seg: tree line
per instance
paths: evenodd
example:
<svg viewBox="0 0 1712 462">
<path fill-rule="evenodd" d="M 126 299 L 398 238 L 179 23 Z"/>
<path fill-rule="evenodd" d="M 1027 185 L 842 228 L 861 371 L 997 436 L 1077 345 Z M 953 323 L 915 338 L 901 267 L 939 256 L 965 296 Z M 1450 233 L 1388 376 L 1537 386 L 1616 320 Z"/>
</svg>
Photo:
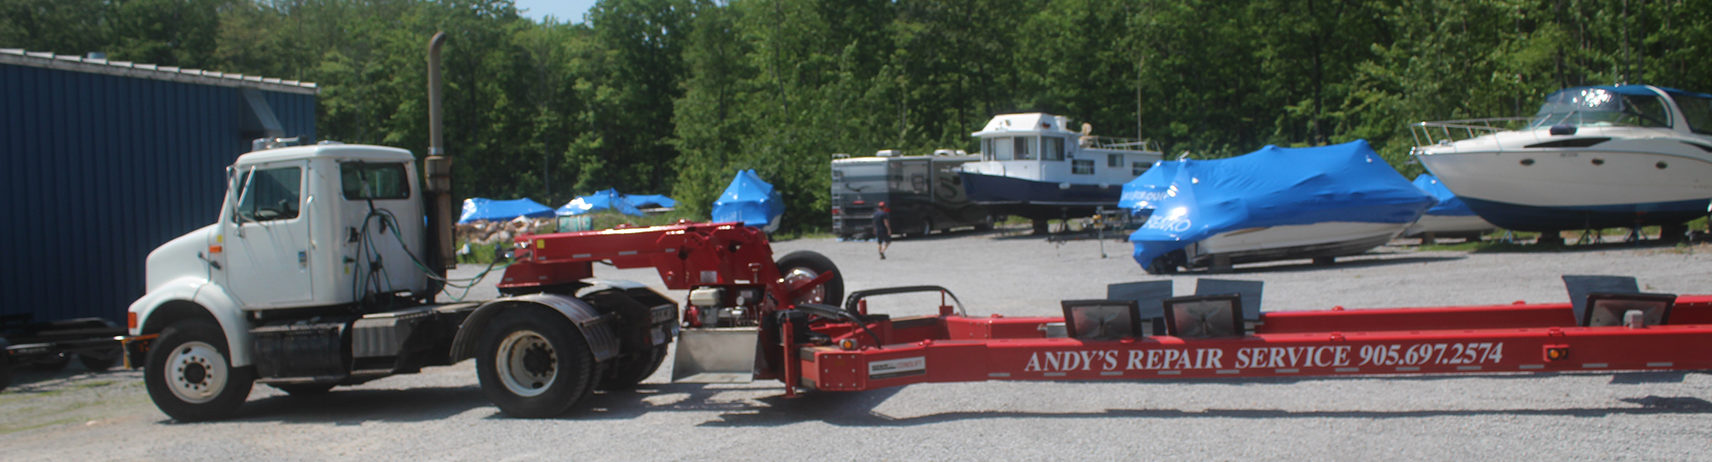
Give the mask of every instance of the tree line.
<svg viewBox="0 0 1712 462">
<path fill-rule="evenodd" d="M 1411 176 L 1409 123 L 1426 120 L 1527 115 L 1552 90 L 1586 84 L 1645 83 L 1697 91 L 1712 91 L 1712 64 L 1704 50 L 1712 41 L 1712 0 L 1595 1 L 1561 0 L 601 0 L 581 22 L 529 20 L 507 0 L 0 0 L 0 47 L 73 54 L 102 51 L 111 59 L 310 81 L 320 84 L 317 129 L 322 139 L 407 147 L 421 155 L 427 144 L 424 43 L 434 31 L 447 31 L 445 125 L 460 197 L 531 198 L 553 205 L 609 186 L 625 192 L 670 194 L 692 213 L 704 215 L 736 170 L 753 169 L 785 193 L 790 229 L 826 228 L 830 154 L 896 149 L 921 154 L 941 147 L 977 151 L 971 134 L 995 113 L 1042 110 L 1093 124 L 1096 134 L 1154 139 L 1172 156 L 1224 157 L 1272 144 L 1301 146 L 1367 139 L 1395 166 Z"/>
</svg>

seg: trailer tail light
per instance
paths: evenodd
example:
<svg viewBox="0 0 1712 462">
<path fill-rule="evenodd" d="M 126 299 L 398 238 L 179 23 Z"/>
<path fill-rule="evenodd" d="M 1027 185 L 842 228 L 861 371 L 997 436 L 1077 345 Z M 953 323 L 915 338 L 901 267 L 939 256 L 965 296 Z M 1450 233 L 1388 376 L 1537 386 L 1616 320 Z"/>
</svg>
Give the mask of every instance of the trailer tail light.
<svg viewBox="0 0 1712 462">
<path fill-rule="evenodd" d="M 842 350 L 851 351 L 857 350 L 859 346 L 858 342 L 852 338 L 841 339 L 838 343 L 838 345 Z"/>
<path fill-rule="evenodd" d="M 1547 361 L 1558 361 L 1567 359 L 1569 356 L 1569 347 L 1566 345 L 1546 345 L 1544 348 L 1544 356 Z"/>
<path fill-rule="evenodd" d="M 138 320 L 136 312 L 127 312 L 127 329 L 132 330 L 136 330 L 138 326 Z"/>
</svg>

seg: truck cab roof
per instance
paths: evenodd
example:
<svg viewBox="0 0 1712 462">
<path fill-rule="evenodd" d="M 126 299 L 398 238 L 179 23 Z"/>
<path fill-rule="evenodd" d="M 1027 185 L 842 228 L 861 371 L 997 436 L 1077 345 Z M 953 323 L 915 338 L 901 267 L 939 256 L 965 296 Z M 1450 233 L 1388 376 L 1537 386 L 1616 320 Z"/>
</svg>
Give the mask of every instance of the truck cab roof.
<svg viewBox="0 0 1712 462">
<path fill-rule="evenodd" d="M 414 157 L 410 151 L 393 147 L 353 144 L 334 144 L 330 143 L 301 146 L 294 146 L 254 151 L 241 155 L 234 164 L 239 165 L 317 158 L 330 158 L 382 162 L 412 161 Z"/>
</svg>

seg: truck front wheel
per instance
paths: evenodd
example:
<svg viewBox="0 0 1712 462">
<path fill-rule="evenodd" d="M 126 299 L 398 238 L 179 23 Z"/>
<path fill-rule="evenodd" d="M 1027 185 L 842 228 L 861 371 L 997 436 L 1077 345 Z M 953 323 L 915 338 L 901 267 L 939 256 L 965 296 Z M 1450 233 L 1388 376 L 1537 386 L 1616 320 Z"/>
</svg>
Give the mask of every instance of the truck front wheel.
<svg viewBox="0 0 1712 462">
<path fill-rule="evenodd" d="M 232 367 L 223 332 L 214 323 L 198 319 L 179 322 L 165 329 L 158 342 L 149 353 L 145 373 L 145 383 L 152 400 L 162 412 L 181 422 L 190 422 L 217 419 L 231 415 L 247 398 L 254 380 L 253 369 Z"/>
<path fill-rule="evenodd" d="M 538 309 L 511 309 L 497 316 L 483 334 L 477 359 L 478 377 L 484 393 L 507 415 L 523 418 L 553 417 L 564 413 L 590 391 L 595 374 L 595 362 L 583 336 L 564 316 Z"/>
</svg>

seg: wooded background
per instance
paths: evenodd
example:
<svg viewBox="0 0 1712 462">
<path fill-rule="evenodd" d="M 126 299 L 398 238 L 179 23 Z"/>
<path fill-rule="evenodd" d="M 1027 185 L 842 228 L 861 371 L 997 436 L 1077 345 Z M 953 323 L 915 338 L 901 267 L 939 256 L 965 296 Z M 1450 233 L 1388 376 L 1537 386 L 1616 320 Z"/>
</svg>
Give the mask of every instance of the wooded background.
<svg viewBox="0 0 1712 462">
<path fill-rule="evenodd" d="M 1170 156 L 1223 157 L 1273 144 L 1301 146 L 1367 139 L 1397 168 L 1412 177 L 1421 167 L 1406 163 L 1410 123 L 1423 120 L 1530 115 L 1544 95 L 1565 86 L 1641 82 L 1698 91 L 1712 90 L 1712 0 L 1254 0 L 602 0 L 580 24 L 531 21 L 508 0 L 0 0 L 0 47 L 71 54 L 105 51 L 108 59 L 311 81 L 320 84 L 318 130 L 323 139 L 404 147 L 422 155 L 427 145 L 425 43 L 434 31 L 446 31 L 446 140 L 455 165 L 458 197 L 531 198 L 554 205 L 600 189 L 669 194 L 693 213 L 704 213 L 738 169 L 752 168 L 784 193 L 788 229 L 827 228 L 828 162 L 832 153 L 867 155 L 884 148 L 922 154 L 936 148 L 977 150 L 971 134 L 995 113 L 1042 110 L 1093 124 L 1096 135 L 1153 138 Z"/>
</svg>

